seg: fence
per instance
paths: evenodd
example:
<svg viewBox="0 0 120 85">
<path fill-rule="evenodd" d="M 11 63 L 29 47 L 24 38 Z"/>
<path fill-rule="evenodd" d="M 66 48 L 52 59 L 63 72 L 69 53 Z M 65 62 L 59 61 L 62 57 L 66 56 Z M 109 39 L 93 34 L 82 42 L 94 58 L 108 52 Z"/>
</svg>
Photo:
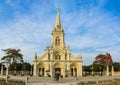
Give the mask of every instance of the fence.
<svg viewBox="0 0 120 85">
<path fill-rule="evenodd" d="M 33 74 L 33 72 L 29 71 L 9 71 L 8 74 L 11 75 L 18 75 L 25 76 L 29 75 L 32 76 Z M 3 71 L 3 75 L 6 75 L 6 71 Z M 1 72 L 0 71 L 0 73 L 1 73 Z"/>
</svg>

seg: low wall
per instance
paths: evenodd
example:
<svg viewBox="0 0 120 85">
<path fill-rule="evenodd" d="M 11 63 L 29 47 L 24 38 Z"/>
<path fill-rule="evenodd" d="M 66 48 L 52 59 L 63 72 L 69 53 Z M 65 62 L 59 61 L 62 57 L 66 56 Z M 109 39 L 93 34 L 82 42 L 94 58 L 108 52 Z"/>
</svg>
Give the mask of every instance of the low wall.
<svg viewBox="0 0 120 85">
<path fill-rule="evenodd" d="M 118 72 L 114 72 L 114 75 L 117 75 L 115 76 L 120 75 L 120 71 L 116 71 Z"/>
</svg>

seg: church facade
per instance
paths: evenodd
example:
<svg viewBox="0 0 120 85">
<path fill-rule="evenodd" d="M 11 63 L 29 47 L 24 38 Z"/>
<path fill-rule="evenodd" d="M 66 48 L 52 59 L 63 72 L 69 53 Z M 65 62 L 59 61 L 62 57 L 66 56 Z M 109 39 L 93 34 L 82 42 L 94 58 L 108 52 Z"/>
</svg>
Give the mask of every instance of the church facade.
<svg viewBox="0 0 120 85">
<path fill-rule="evenodd" d="M 82 76 L 82 57 L 81 55 L 77 57 L 72 54 L 69 46 L 65 45 L 64 36 L 64 31 L 62 27 L 60 17 L 60 13 L 58 9 L 57 13 L 55 25 L 52 32 L 52 41 L 51 45 L 46 47 L 45 53 L 41 56 L 38 56 L 35 54 L 33 63 L 34 61 L 33 75 L 36 76 L 51 76 L 51 77 L 55 75 L 55 73 L 58 73 L 64 77 L 70 76 L 74 76 L 79 77 L 77 76 Z"/>
</svg>

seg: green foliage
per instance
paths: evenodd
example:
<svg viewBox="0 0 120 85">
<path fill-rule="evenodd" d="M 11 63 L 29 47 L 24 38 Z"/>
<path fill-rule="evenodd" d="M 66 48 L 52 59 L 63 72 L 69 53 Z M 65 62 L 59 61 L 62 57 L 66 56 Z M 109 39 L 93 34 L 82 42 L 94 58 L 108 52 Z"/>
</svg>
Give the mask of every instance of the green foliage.
<svg viewBox="0 0 120 85">
<path fill-rule="evenodd" d="M 24 71 L 30 71 L 32 67 L 30 63 L 26 62 L 25 63 L 24 61 L 23 66 Z"/>
<path fill-rule="evenodd" d="M 89 81 L 88 84 L 95 84 L 97 82 L 93 81 Z"/>
<path fill-rule="evenodd" d="M 48 72 L 47 75 L 48 77 L 52 77 L 51 76 Z"/>
<path fill-rule="evenodd" d="M 104 71 L 106 68 L 107 67 L 103 64 L 94 64 L 87 66 L 83 66 L 83 71 L 89 72 L 94 71 L 95 72 Z"/>
<path fill-rule="evenodd" d="M 24 76 L 24 74 L 21 74 L 21 76 Z"/>
<path fill-rule="evenodd" d="M 95 72 L 104 71 L 106 68 L 107 67 L 103 64 L 93 64 L 93 71 Z"/>
<path fill-rule="evenodd" d="M 65 77 L 68 77 L 68 75 L 65 75 Z"/>
<path fill-rule="evenodd" d="M 8 82 L 20 83 L 23 81 L 12 80 L 8 80 Z"/>
<path fill-rule="evenodd" d="M 30 63 L 26 62 L 22 62 L 24 63 L 14 63 L 10 64 L 10 71 L 14 71 L 14 70 L 18 71 L 22 71 L 22 70 L 26 71 L 30 71 L 32 67 Z M 16 69 L 15 70 L 15 68 L 16 68 Z"/>
<path fill-rule="evenodd" d="M 0 81 L 7 81 L 5 79 L 1 78 L 0 77 Z"/>
<path fill-rule="evenodd" d="M 10 80 L 12 79 L 8 80 L 7 84 L 6 81 L 7 80 L 0 78 L 0 79 L 0 85 L 25 85 L 25 82 L 24 82 L 20 80 Z"/>
<path fill-rule="evenodd" d="M 91 65 L 87 66 L 83 66 L 83 71 L 91 72 Z"/>
<path fill-rule="evenodd" d="M 85 85 L 85 83 L 84 82 L 80 82 L 80 83 L 77 84 L 79 85 Z"/>
<path fill-rule="evenodd" d="M 115 72 L 116 71 L 120 71 L 120 63 L 119 62 L 114 62 L 113 64 Z"/>
<path fill-rule="evenodd" d="M 15 49 L 9 48 L 7 49 L 2 49 L 4 50 L 1 50 L 5 52 L 5 56 L 4 56 L 0 59 L 5 61 L 3 62 L 6 62 L 10 64 L 10 63 L 14 63 L 21 62 L 23 61 L 23 57 L 21 56 L 23 56 L 20 52 L 22 51 L 19 49 Z"/>
<path fill-rule="evenodd" d="M 97 83 L 94 81 L 89 81 L 87 82 L 82 82 L 76 84 L 78 85 L 95 85 Z"/>
<path fill-rule="evenodd" d="M 1 68 L 2 64 L 0 62 L 0 70 L 1 72 Z"/>
<path fill-rule="evenodd" d="M 23 65 L 21 64 L 23 63 L 13 63 L 11 64 L 10 65 L 10 71 L 16 70 L 17 71 L 21 71 L 23 69 L 21 69 Z"/>
</svg>

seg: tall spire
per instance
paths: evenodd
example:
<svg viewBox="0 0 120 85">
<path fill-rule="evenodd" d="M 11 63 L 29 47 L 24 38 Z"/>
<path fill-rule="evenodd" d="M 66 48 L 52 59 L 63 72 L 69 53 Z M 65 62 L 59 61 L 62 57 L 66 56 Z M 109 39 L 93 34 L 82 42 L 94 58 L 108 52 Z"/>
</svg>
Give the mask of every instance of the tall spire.
<svg viewBox="0 0 120 85">
<path fill-rule="evenodd" d="M 34 60 L 35 62 L 37 59 L 37 53 L 35 53 Z"/>
<path fill-rule="evenodd" d="M 57 14 L 56 19 L 55 27 L 61 26 L 60 13 L 59 7 L 57 10 Z"/>
</svg>

